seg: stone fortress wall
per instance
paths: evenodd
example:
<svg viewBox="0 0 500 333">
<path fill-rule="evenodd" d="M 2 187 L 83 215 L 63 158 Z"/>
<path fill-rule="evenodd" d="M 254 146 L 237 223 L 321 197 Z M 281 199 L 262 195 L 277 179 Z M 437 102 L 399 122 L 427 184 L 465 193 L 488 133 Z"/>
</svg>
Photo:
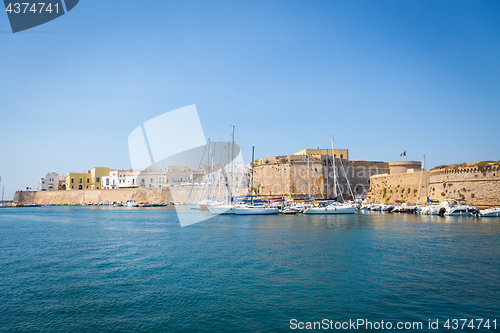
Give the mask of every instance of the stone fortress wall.
<svg viewBox="0 0 500 333">
<path fill-rule="evenodd" d="M 13 202 L 25 204 L 29 203 L 42 204 L 70 204 L 93 203 L 102 203 L 125 202 L 132 200 L 138 202 L 160 202 L 167 203 L 177 201 L 182 202 L 186 202 L 190 191 L 190 187 L 185 187 L 181 188 L 130 188 L 102 190 L 56 191 L 16 191 Z"/>
<path fill-rule="evenodd" d="M 70 204 L 93 203 L 106 203 L 134 201 L 147 203 L 163 203 L 178 202 L 183 203 L 188 202 L 188 197 L 192 203 L 202 190 L 202 186 L 195 186 L 191 192 L 191 186 L 184 186 L 182 187 L 126 188 L 118 189 L 81 190 L 67 191 L 17 191 L 14 196 L 13 203 L 26 204 L 30 203 L 39 204 Z M 246 188 L 238 191 L 237 195 L 242 195 L 246 194 Z"/>
<path fill-rule="evenodd" d="M 500 162 L 480 162 L 439 167 L 427 172 L 427 180 L 429 195 L 430 199 L 442 201 L 447 198 L 458 199 L 464 199 L 467 203 L 482 207 L 500 205 Z M 374 202 L 384 202 L 393 203 L 397 200 L 404 201 L 410 204 L 417 204 L 418 189 L 420 185 L 420 195 L 419 204 L 426 204 L 425 179 L 423 170 L 418 172 L 414 172 L 376 176 L 371 177 L 371 185 L 368 197 L 368 200 Z"/>
<path fill-rule="evenodd" d="M 291 196 L 295 199 L 309 197 L 309 178 L 311 198 L 331 198 L 335 195 L 333 187 L 334 181 L 333 161 L 330 155 L 327 160 L 326 155 L 310 155 L 308 169 L 308 155 L 289 155 L 285 156 L 266 157 L 256 160 L 254 164 L 254 193 L 260 197 L 267 198 L 285 195 L 287 199 Z M 385 162 L 359 161 L 352 161 L 336 158 L 335 160 L 336 166 L 335 171 L 340 189 L 339 197 L 346 199 L 352 199 L 348 184 L 351 188 L 355 197 L 367 195 L 370 184 L 370 176 L 377 174 L 389 173 L 389 165 Z"/>
</svg>

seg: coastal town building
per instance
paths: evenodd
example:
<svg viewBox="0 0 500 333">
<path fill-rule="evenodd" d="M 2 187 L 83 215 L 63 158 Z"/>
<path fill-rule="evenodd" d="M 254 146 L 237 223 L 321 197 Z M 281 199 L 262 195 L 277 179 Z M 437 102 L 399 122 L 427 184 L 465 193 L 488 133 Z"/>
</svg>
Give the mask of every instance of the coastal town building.
<svg viewBox="0 0 500 333">
<path fill-rule="evenodd" d="M 140 175 L 141 171 L 127 170 L 114 170 L 110 172 L 109 176 L 103 176 L 101 182 L 101 189 L 106 189 L 131 188 L 138 187 L 137 181 L 137 177 Z"/>
<path fill-rule="evenodd" d="M 66 175 L 66 190 L 78 190 L 101 189 L 101 179 L 104 177 L 109 176 L 110 171 L 115 170 L 107 167 L 94 167 L 86 173 L 70 172 Z"/>
<path fill-rule="evenodd" d="M 65 188 L 65 177 L 63 176 L 59 176 L 58 173 L 52 172 L 50 172 L 40 179 L 39 186 L 39 190 L 42 191 L 49 191 L 64 190 Z"/>
<path fill-rule="evenodd" d="M 137 181 L 140 188 L 153 188 L 158 187 L 179 186 L 188 184 L 190 181 L 191 169 L 186 166 L 168 166 L 161 170 L 146 170 L 142 171 L 138 177 Z"/>
<path fill-rule="evenodd" d="M 332 157 L 332 149 L 320 149 L 319 147 L 316 149 L 304 149 L 300 151 L 295 153 L 294 155 L 303 155 L 307 156 L 308 154 L 312 156 L 312 155 L 323 156 L 321 155 L 326 155 L 328 152 L 328 156 Z M 339 159 L 349 160 L 348 159 L 348 149 L 334 149 L 335 157 Z"/>
</svg>

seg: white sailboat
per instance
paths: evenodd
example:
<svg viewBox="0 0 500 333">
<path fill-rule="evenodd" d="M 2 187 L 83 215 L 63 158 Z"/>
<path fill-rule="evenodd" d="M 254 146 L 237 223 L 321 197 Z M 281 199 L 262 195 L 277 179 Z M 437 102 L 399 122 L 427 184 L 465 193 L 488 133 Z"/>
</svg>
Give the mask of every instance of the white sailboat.
<svg viewBox="0 0 500 333">
<path fill-rule="evenodd" d="M 325 205 L 317 207 L 309 207 L 302 212 L 305 214 L 354 214 L 357 209 L 357 205 L 346 203 L 333 203 L 329 205 Z M 331 137 L 332 147 L 332 154 L 334 178 L 334 197 L 337 197 L 337 186 L 338 188 L 337 180 L 334 149 L 333 136 Z M 349 182 L 346 175 L 344 169 L 344 173 L 349 186 Z M 327 179 L 329 173 L 327 169 Z"/>
<path fill-rule="evenodd" d="M 219 163 L 218 187 L 219 191 L 218 197 L 217 201 L 213 201 L 208 205 L 208 209 L 211 213 L 215 215 L 226 214 L 234 214 L 232 202 L 236 192 L 235 190 L 234 177 L 234 162 L 235 158 L 234 145 L 234 126 L 232 126 L 231 142 L 230 146 L 231 150 L 231 157 L 229 157 L 229 152 L 227 155 L 231 160 L 230 168 L 231 172 L 231 181 L 228 185 L 225 169 L 226 165 L 222 161 L 222 154 L 219 154 L 221 159 Z M 224 184 L 228 192 L 228 197 L 223 200 L 221 198 L 221 189 L 223 188 L 222 184 L 223 180 L 226 180 Z"/>
<path fill-rule="evenodd" d="M 251 205 L 241 205 L 233 208 L 232 210 L 235 215 L 271 215 L 280 213 L 278 208 L 273 208 L 261 206 L 254 206 L 253 201 L 253 182 L 254 160 L 254 147 L 252 147 L 252 157 L 251 188 Z"/>
</svg>

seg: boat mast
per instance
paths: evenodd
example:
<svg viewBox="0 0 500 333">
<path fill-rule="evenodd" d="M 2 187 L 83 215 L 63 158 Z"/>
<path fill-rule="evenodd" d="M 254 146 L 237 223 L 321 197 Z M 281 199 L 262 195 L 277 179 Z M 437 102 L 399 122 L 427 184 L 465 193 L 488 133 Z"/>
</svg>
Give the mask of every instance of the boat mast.
<svg viewBox="0 0 500 333">
<path fill-rule="evenodd" d="M 311 196 L 311 183 L 310 166 L 310 155 L 309 153 L 307 154 L 308 158 L 308 197 L 310 200 Z"/>
<path fill-rule="evenodd" d="M 252 146 L 252 156 L 251 165 L 252 169 L 251 170 L 251 206 L 253 206 L 253 180 L 254 162 L 254 146 Z"/>
<path fill-rule="evenodd" d="M 333 169 L 334 175 L 334 198 L 337 197 L 337 182 L 336 171 L 335 160 L 334 143 L 334 138 L 335 137 L 331 136 L 332 150 Z"/>
<path fill-rule="evenodd" d="M 329 166 L 328 162 L 329 158 L 328 149 L 326 149 L 326 174 L 327 172 L 326 181 L 326 188 L 327 186 L 326 193 L 326 197 L 328 200 L 329 196 L 329 182 L 328 178 L 329 174 Z"/>
<path fill-rule="evenodd" d="M 280 163 L 280 183 L 281 197 L 282 201 L 283 199 L 283 185 L 282 178 L 283 170 L 283 166 L 281 162 Z"/>
<path fill-rule="evenodd" d="M 207 198 L 208 200 L 209 192 L 210 194 L 209 189 L 211 181 L 210 181 L 212 177 L 211 170 L 211 160 L 212 156 L 211 153 L 210 138 L 208 138 L 208 170 L 209 174 L 207 186 Z"/>
<path fill-rule="evenodd" d="M 222 159 L 221 142 L 221 138 L 222 132 L 219 133 L 219 137 L 218 154 L 219 152 L 218 159 L 218 171 L 219 169 L 218 176 L 218 201 L 221 202 L 221 193 L 222 185 L 221 174 L 223 174 L 222 169 L 223 160 Z"/>
<path fill-rule="evenodd" d="M 231 153 L 232 153 L 231 160 L 232 158 L 231 167 L 231 182 L 230 199 L 229 203 L 232 203 L 233 201 L 234 190 L 235 186 L 234 181 L 234 158 L 235 160 L 234 153 L 234 124 L 232 127 L 232 134 Z"/>
<path fill-rule="evenodd" d="M 427 183 L 426 166 L 425 159 L 425 155 L 423 156 L 424 166 L 424 173 L 426 188 L 426 206 L 429 202 L 428 191 Z"/>
<path fill-rule="evenodd" d="M 419 183 L 418 188 L 417 200 L 416 203 L 418 207 L 419 204 L 420 192 L 422 180 L 423 172 L 425 171 L 421 170 Z M 425 157 L 424 158 L 425 160 Z"/>
</svg>

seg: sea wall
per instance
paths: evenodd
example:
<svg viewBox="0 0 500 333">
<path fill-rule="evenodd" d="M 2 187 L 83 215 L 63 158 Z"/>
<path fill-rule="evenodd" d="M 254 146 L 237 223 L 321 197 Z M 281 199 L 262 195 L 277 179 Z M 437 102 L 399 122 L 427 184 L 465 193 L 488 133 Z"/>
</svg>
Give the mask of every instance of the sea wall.
<svg viewBox="0 0 500 333">
<path fill-rule="evenodd" d="M 455 168 L 449 168 L 431 171 L 430 188 L 430 195 L 434 198 L 443 200 L 445 197 L 465 199 L 467 203 L 478 205 L 483 205 L 487 206 L 494 205 L 500 205 L 500 166 L 489 166 L 481 167 L 475 166 Z"/>
<path fill-rule="evenodd" d="M 204 193 L 203 186 L 195 186 L 192 191 L 190 186 L 184 186 L 186 187 L 138 188 L 108 189 L 90 190 L 75 190 L 53 191 L 17 191 L 14 196 L 14 203 L 25 204 L 31 203 L 40 204 L 70 204 L 93 203 L 101 203 L 124 202 L 131 200 L 138 202 L 160 203 L 179 202 L 193 202 Z M 237 195 L 246 194 L 246 189 L 242 189 Z"/>
<path fill-rule="evenodd" d="M 482 167 L 473 165 L 462 167 L 452 166 L 440 169 L 428 171 L 427 176 L 429 195 L 431 199 L 442 201 L 447 198 L 460 199 L 464 199 L 467 203 L 483 207 L 495 205 L 500 205 L 500 166 L 496 165 L 491 165 Z M 418 188 L 420 183 L 420 197 L 419 204 L 425 204 L 425 180 L 422 176 L 423 172 L 419 172 L 391 175 L 372 176 L 370 179 L 371 184 L 368 196 L 369 201 L 376 202 L 386 202 L 393 203 L 397 200 L 403 200 L 414 205 L 417 201 Z"/>
<path fill-rule="evenodd" d="M 138 202 L 165 202 L 165 203 L 177 201 L 182 202 L 186 202 L 189 195 L 190 187 L 184 187 L 180 188 L 133 188 L 106 190 L 101 189 L 97 190 L 51 191 L 16 191 L 14 198 L 14 202 L 26 204 L 26 203 L 47 204 L 69 204 L 92 203 L 121 202 L 125 202 L 129 200 L 134 200 Z"/>
<path fill-rule="evenodd" d="M 368 201 L 373 202 L 378 202 L 395 203 L 396 201 L 405 202 L 411 204 L 416 204 L 418 199 L 418 204 L 425 204 L 426 200 L 425 179 L 425 174 L 422 170 L 417 172 L 403 173 L 391 175 L 375 175 L 370 178 L 370 188 L 368 194 Z M 430 176 L 427 172 L 427 182 L 430 183 Z M 420 184 L 420 194 L 418 190 Z"/>
</svg>

